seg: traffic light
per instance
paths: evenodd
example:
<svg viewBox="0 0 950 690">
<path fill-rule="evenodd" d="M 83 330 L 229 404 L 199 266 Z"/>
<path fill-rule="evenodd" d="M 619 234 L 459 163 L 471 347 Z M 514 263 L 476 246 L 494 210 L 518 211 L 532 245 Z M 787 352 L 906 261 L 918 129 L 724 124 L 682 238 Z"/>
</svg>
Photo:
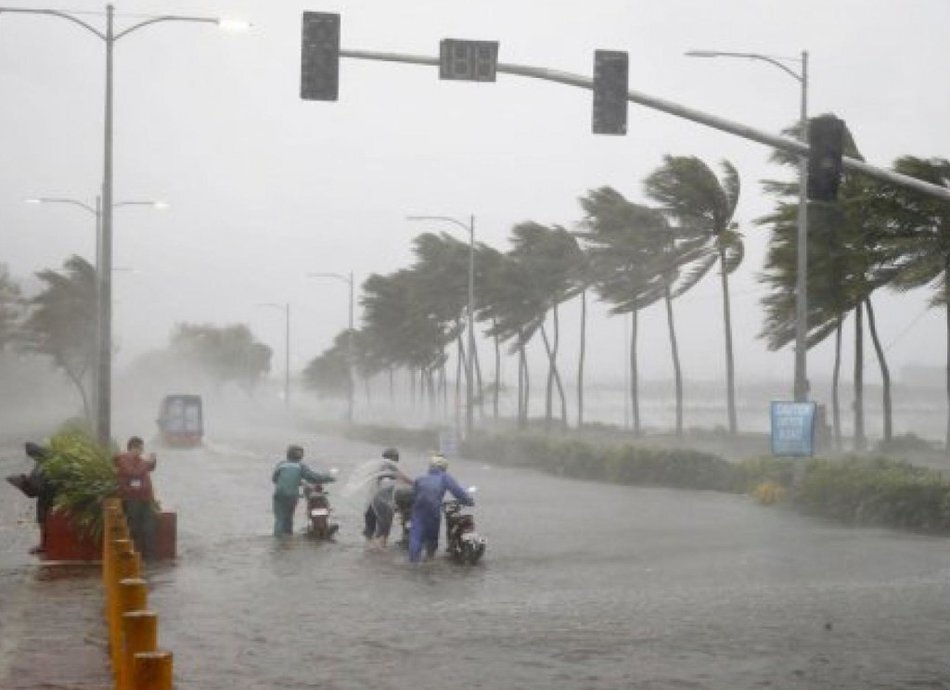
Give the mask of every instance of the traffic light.
<svg viewBox="0 0 950 690">
<path fill-rule="evenodd" d="M 301 51 L 301 98 L 308 100 L 334 101 L 338 99 L 340 32 L 340 14 L 304 11 L 303 15 Z"/>
<path fill-rule="evenodd" d="M 440 79 L 449 80 L 496 81 L 497 59 L 499 45 L 498 41 L 480 41 L 453 39 L 443 39 L 440 43 Z"/>
<path fill-rule="evenodd" d="M 597 134 L 625 135 L 627 130 L 628 61 L 628 53 L 619 51 L 596 50 L 594 59 L 592 132 Z"/>
<path fill-rule="evenodd" d="M 845 122 L 832 116 L 823 116 L 809 120 L 808 133 L 809 152 L 808 159 L 807 196 L 809 200 L 822 201 L 836 201 L 842 170 L 842 162 Z"/>
</svg>

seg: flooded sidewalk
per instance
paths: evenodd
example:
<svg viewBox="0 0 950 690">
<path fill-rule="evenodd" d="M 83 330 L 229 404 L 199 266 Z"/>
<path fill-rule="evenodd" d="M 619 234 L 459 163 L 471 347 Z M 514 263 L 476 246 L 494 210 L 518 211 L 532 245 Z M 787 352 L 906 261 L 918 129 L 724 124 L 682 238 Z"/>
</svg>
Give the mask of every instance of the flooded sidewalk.
<svg viewBox="0 0 950 690">
<path fill-rule="evenodd" d="M 100 568 L 96 565 L 66 565 L 45 563 L 27 552 L 38 541 L 38 530 L 34 521 L 34 502 L 4 484 L 0 510 L 0 688 L 7 690 L 110 688 L 112 682 L 108 653 L 106 624 L 103 615 L 103 597 Z M 21 471 L 30 464 L 26 461 L 0 460 L 0 472 L 4 475 Z M 5 448 L 0 458 L 15 458 L 18 450 Z"/>
</svg>

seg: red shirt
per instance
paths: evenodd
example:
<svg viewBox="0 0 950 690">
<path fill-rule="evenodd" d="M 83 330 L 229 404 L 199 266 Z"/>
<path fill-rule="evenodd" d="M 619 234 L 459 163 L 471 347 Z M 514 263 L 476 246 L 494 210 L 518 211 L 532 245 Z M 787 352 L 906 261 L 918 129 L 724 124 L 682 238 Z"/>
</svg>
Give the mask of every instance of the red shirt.
<svg viewBox="0 0 950 690">
<path fill-rule="evenodd" d="M 114 458 L 119 486 L 119 494 L 122 499 L 129 500 L 138 500 L 149 501 L 153 500 L 153 492 L 149 474 L 155 467 L 155 461 L 147 459 L 138 454 L 127 452 L 119 455 Z"/>
</svg>

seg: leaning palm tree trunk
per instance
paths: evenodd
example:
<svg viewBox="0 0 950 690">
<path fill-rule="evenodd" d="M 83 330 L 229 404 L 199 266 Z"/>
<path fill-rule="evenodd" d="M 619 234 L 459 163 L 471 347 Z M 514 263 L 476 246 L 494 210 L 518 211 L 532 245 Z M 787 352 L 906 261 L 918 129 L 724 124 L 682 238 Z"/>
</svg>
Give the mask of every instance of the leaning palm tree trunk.
<svg viewBox="0 0 950 690">
<path fill-rule="evenodd" d="M 839 386 L 841 359 L 842 323 L 843 319 L 840 313 L 837 320 L 835 344 L 835 353 L 832 384 L 832 401 L 833 431 L 835 442 L 835 448 L 840 451 L 842 446 L 841 439 L 841 427 L 839 393 Z"/>
<path fill-rule="evenodd" d="M 863 451 L 866 447 L 866 441 L 864 425 L 863 392 L 863 316 L 862 305 L 858 304 L 855 308 L 855 353 L 854 376 L 854 446 L 855 450 Z"/>
<path fill-rule="evenodd" d="M 737 419 L 735 393 L 735 382 L 734 359 L 731 322 L 731 314 L 728 279 L 726 268 L 726 258 L 724 249 L 720 249 L 720 256 L 721 278 L 723 297 L 723 307 L 725 336 L 726 358 L 727 388 L 728 420 L 730 433 L 734 435 L 737 433 Z"/>
<path fill-rule="evenodd" d="M 500 343 L 497 333 L 493 338 L 494 342 L 494 352 L 495 356 L 494 367 L 495 372 L 494 377 L 493 406 L 493 417 L 496 424 L 498 420 L 499 408 L 500 382 L 500 364 L 501 360 Z M 492 330 L 495 330 L 496 323 L 493 319 Z"/>
<path fill-rule="evenodd" d="M 672 301 L 669 285 L 667 285 L 665 291 L 665 300 L 672 358 L 674 369 L 675 393 L 676 402 L 675 431 L 677 437 L 681 437 L 683 430 L 683 391 L 682 376 L 678 351 L 678 346 L 673 318 Z"/>
<path fill-rule="evenodd" d="M 891 384 L 889 370 L 876 328 L 874 313 L 870 298 L 866 298 L 865 303 L 867 313 L 869 330 L 881 371 L 883 392 L 883 419 L 884 429 L 883 436 L 885 443 L 892 440 L 892 413 Z"/>
<path fill-rule="evenodd" d="M 946 306 L 947 348 L 946 384 L 947 388 L 948 401 L 950 401 L 950 255 L 944 260 L 944 298 Z M 950 456 L 950 406 L 948 406 L 948 413 L 947 428 L 945 440 L 945 452 Z"/>
<path fill-rule="evenodd" d="M 630 374 L 630 393 L 634 436 L 641 436 L 641 424 L 639 402 L 639 385 L 637 340 L 638 332 L 638 310 L 634 309 L 630 312 L 631 316 L 631 328 L 629 348 Z"/>
<path fill-rule="evenodd" d="M 480 360 L 477 347 L 473 347 L 473 353 L 472 351 L 476 381 L 477 385 L 475 389 L 475 399 L 478 405 L 479 417 L 480 420 L 484 420 L 484 412 L 483 381 L 482 372 L 480 364 Z"/>
<path fill-rule="evenodd" d="M 584 399 L 584 370 L 586 347 L 586 311 L 587 307 L 586 298 L 586 289 L 581 291 L 581 311 L 580 340 L 578 366 L 577 381 L 577 403 L 578 407 L 577 426 L 579 430 L 583 427 Z"/>
<path fill-rule="evenodd" d="M 556 346 L 552 347 L 550 343 L 544 326 L 542 324 L 541 329 L 542 339 L 546 349 L 549 359 L 549 371 L 547 395 L 547 408 L 546 412 L 545 429 L 549 428 L 549 424 L 553 416 L 551 413 L 553 394 L 553 385 L 556 384 L 558 390 L 561 407 L 561 424 L 562 428 L 567 428 L 567 419 L 566 398 L 564 393 L 562 381 L 556 363 Z"/>
</svg>

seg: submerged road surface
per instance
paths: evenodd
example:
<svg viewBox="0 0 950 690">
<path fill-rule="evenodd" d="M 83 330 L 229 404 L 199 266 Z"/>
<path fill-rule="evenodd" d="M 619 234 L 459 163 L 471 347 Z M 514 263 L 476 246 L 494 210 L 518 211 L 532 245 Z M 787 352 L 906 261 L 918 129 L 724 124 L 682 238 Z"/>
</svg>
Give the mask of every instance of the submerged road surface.
<svg viewBox="0 0 950 690">
<path fill-rule="evenodd" d="M 397 547 L 383 553 L 367 552 L 362 541 L 360 505 L 346 502 L 335 485 L 329 487 L 342 526 L 337 543 L 314 543 L 299 535 L 287 541 L 271 538 L 270 474 L 288 439 L 304 443 L 314 468 L 338 467 L 343 480 L 355 466 L 379 454 L 380 447 L 312 436 L 290 438 L 272 431 L 267 439 L 216 439 L 198 451 L 159 450 L 155 484 L 162 502 L 179 512 L 179 561 L 150 568 L 151 602 L 160 615 L 160 646 L 174 652 L 178 687 L 186 690 L 306 688 L 342 689 L 685 688 L 950 688 L 950 540 L 875 529 L 852 529 L 761 506 L 746 497 L 714 493 L 623 487 L 561 479 L 529 471 L 494 467 L 490 461 L 453 461 L 450 471 L 464 485 L 478 485 L 477 526 L 490 542 L 484 562 L 473 568 L 457 567 L 443 559 L 412 568 Z M 404 452 L 402 464 L 413 476 L 425 470 L 424 456 Z M 304 528 L 302 506 L 294 528 Z"/>
</svg>

